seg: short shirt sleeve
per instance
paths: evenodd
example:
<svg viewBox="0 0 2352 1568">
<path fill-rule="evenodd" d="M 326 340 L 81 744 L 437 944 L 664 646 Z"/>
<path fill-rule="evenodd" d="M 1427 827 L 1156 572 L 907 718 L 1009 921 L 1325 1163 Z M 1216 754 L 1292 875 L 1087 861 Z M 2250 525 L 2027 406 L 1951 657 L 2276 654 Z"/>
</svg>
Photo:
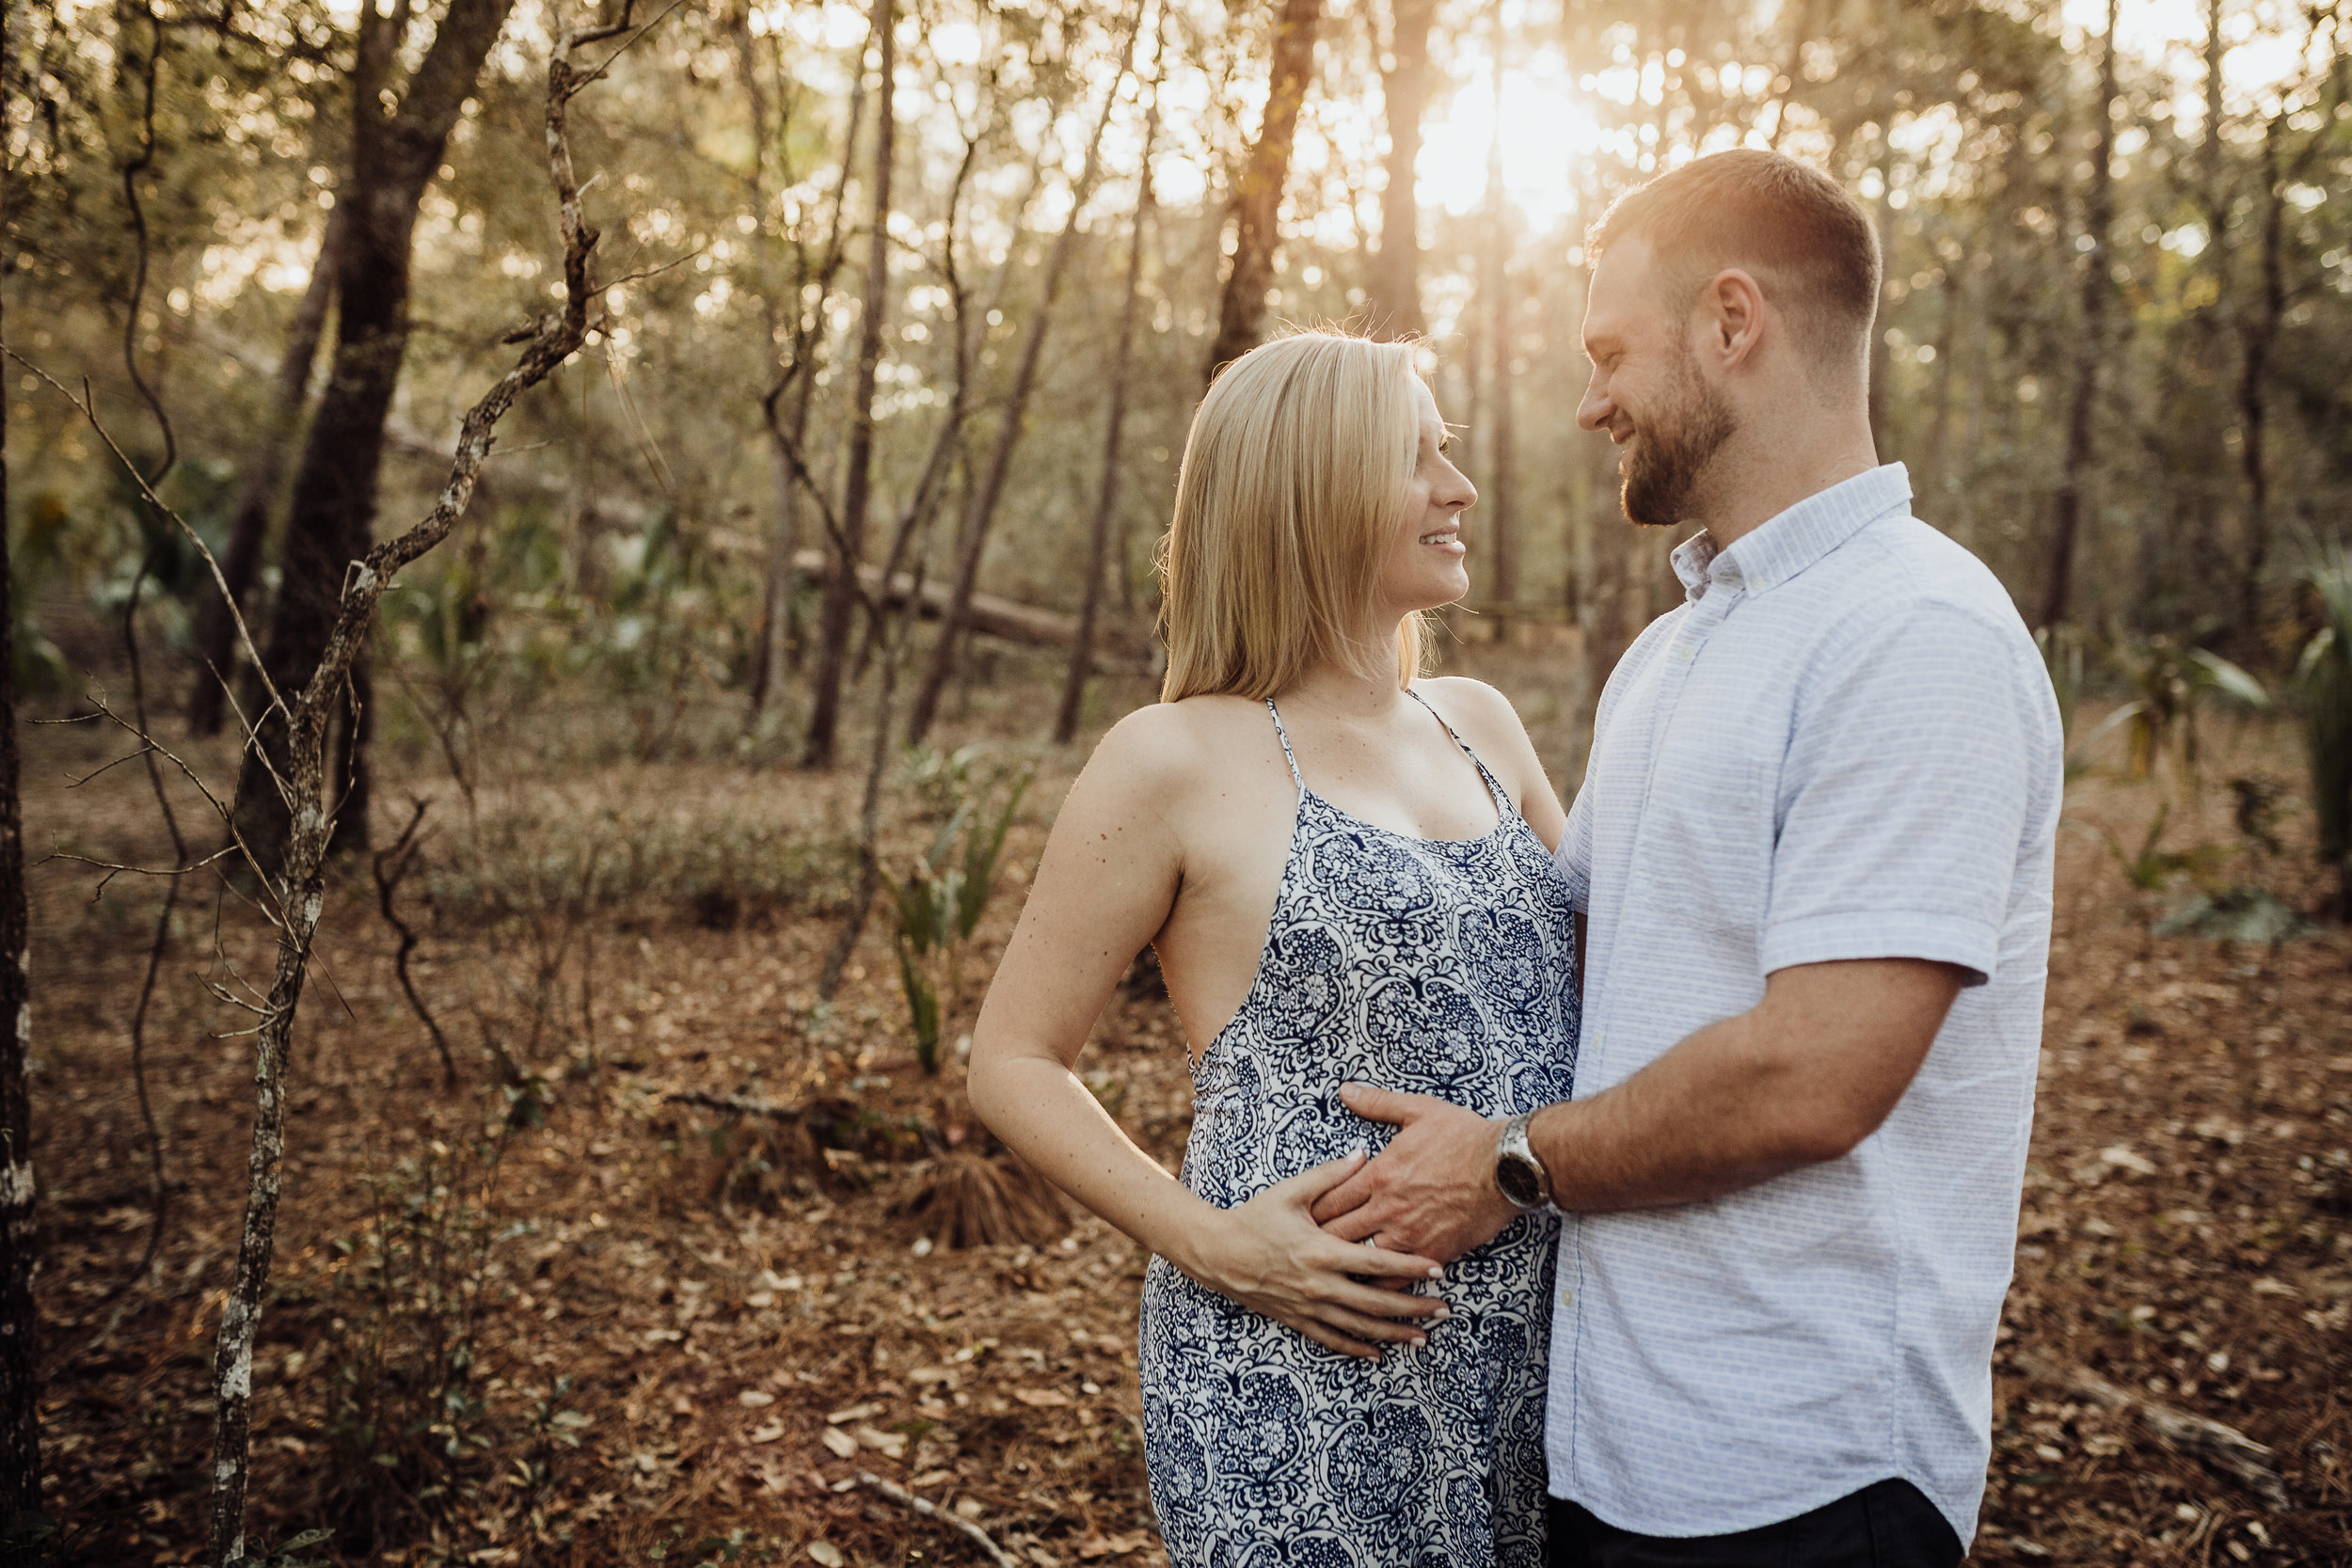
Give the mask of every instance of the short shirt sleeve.
<svg viewBox="0 0 2352 1568">
<path fill-rule="evenodd" d="M 1779 793 L 1780 815 L 1761 955 L 1764 972 L 1816 962 L 1902 957 L 1964 967 L 1979 985 L 1994 974 L 2024 834 L 2040 781 L 2049 700 L 2046 676 L 2015 629 L 1964 606 L 1928 602 L 1884 615 L 1812 674 L 1793 728 Z"/>
<path fill-rule="evenodd" d="M 1581 914 L 1589 912 L 1593 844 L 1590 784 L 1580 788 L 1567 815 L 1566 827 L 1553 859 L 1554 870 L 1567 890 L 1572 908 Z"/>
</svg>

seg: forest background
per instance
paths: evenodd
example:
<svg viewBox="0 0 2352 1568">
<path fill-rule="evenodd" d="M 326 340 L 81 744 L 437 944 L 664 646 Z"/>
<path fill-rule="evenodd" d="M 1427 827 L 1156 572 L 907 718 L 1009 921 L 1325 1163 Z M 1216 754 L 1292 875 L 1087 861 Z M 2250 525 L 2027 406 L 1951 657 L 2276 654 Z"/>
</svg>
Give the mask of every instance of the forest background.
<svg viewBox="0 0 2352 1568">
<path fill-rule="evenodd" d="M 1291 322 L 1412 338 L 1476 483 L 1472 600 L 1448 616 L 1443 661 L 1503 686 L 1571 793 L 1600 682 L 1638 628 L 1675 601 L 1666 534 L 1623 522 L 1608 441 L 1576 431 L 1585 227 L 1619 193 L 1705 150 L 1772 146 L 1830 169 L 1872 214 L 1887 261 L 1870 400 L 1882 454 L 1910 466 L 1919 514 L 1988 561 L 2043 641 L 2075 747 L 2042 1116 L 2002 1364 L 2005 1413 L 1983 1558 L 2346 1562 L 2345 1442 L 2352 873 L 2352 107 L 2344 0 L 1406 0 L 554 4 L 8 0 L 5 46 L 8 745 L 0 750 L 0 1014 L 30 1020 L 0 1046 L 0 1553 L 29 1561 L 534 1561 L 1152 1559 L 1131 1379 L 1132 1247 L 1038 1190 L 961 1108 L 958 1043 L 1054 806 L 1094 734 L 1152 693 L 1156 548 L 1189 416 L 1214 368 Z M 1190 1115 L 1179 1033 L 1146 969 L 1105 1020 L 1089 1082 L 1146 1146 L 1173 1160 Z"/>
</svg>

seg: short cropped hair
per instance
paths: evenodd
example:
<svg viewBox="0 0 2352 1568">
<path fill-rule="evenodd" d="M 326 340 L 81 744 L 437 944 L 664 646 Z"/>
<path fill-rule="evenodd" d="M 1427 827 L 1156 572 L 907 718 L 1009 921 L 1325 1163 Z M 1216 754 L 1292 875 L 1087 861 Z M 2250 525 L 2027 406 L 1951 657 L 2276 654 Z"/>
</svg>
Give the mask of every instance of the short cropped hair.
<svg viewBox="0 0 2352 1568">
<path fill-rule="evenodd" d="M 1420 434 L 1412 346 L 1309 330 L 1278 338 L 1244 355 L 1221 372 L 1196 412 L 1183 457 L 1173 517 L 1162 549 L 1163 623 L 1169 653 L 1162 701 L 1215 692 L 1262 700 L 1285 690 L 1323 658 L 1372 674 L 1392 673 L 1402 688 L 1422 672 L 1425 635 L 1420 615 L 1406 616 L 1392 647 L 1366 645 L 1363 633 L 1417 467 Z"/>
<path fill-rule="evenodd" d="M 1876 232 L 1860 205 L 1835 181 L 1808 165 L 1773 151 L 1740 148 L 1701 157 L 1621 196 L 1587 231 L 1586 259 L 1595 263 L 1610 245 L 1637 235 L 1648 242 L 1661 267 L 1661 280 L 1678 308 L 1686 306 L 1707 281 L 1727 267 L 1747 267 L 1780 305 L 1853 344 L 1867 342 L 1878 306 L 1882 266 Z"/>
</svg>

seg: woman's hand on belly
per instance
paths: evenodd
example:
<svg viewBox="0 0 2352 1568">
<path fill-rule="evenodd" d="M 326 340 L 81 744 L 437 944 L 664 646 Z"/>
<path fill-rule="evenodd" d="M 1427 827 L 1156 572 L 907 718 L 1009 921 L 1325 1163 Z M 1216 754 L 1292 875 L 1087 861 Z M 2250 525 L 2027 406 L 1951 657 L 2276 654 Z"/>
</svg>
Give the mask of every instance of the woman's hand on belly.
<svg viewBox="0 0 2352 1568">
<path fill-rule="evenodd" d="M 1271 1186 L 1232 1210 L 1216 1211 L 1191 1228 L 1181 1250 L 1170 1249 L 1168 1259 L 1197 1282 L 1339 1353 L 1377 1360 L 1381 1345 L 1420 1343 L 1425 1339 L 1424 1323 L 1444 1320 L 1450 1310 L 1440 1299 L 1364 1283 L 1355 1276 L 1375 1275 L 1403 1284 L 1438 1277 L 1442 1272 L 1431 1259 L 1339 1241 L 1316 1225 L 1311 1212 L 1315 1200 L 1360 1169 L 1366 1157 L 1359 1152 L 1324 1164 Z"/>
</svg>

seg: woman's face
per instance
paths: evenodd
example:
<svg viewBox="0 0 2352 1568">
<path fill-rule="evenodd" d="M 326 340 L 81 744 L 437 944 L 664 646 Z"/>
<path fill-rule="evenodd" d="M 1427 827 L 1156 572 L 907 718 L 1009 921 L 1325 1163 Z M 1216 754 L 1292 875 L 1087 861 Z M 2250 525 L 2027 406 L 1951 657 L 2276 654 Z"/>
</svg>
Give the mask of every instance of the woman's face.
<svg viewBox="0 0 2352 1568">
<path fill-rule="evenodd" d="M 1418 455 L 1399 533 L 1393 540 L 1380 578 L 1381 597 L 1389 610 L 1400 615 L 1446 604 L 1464 598 L 1470 591 L 1461 514 L 1477 500 L 1475 489 L 1446 455 L 1450 438 L 1429 388 L 1416 376 L 1414 388 L 1419 412 Z"/>
</svg>

